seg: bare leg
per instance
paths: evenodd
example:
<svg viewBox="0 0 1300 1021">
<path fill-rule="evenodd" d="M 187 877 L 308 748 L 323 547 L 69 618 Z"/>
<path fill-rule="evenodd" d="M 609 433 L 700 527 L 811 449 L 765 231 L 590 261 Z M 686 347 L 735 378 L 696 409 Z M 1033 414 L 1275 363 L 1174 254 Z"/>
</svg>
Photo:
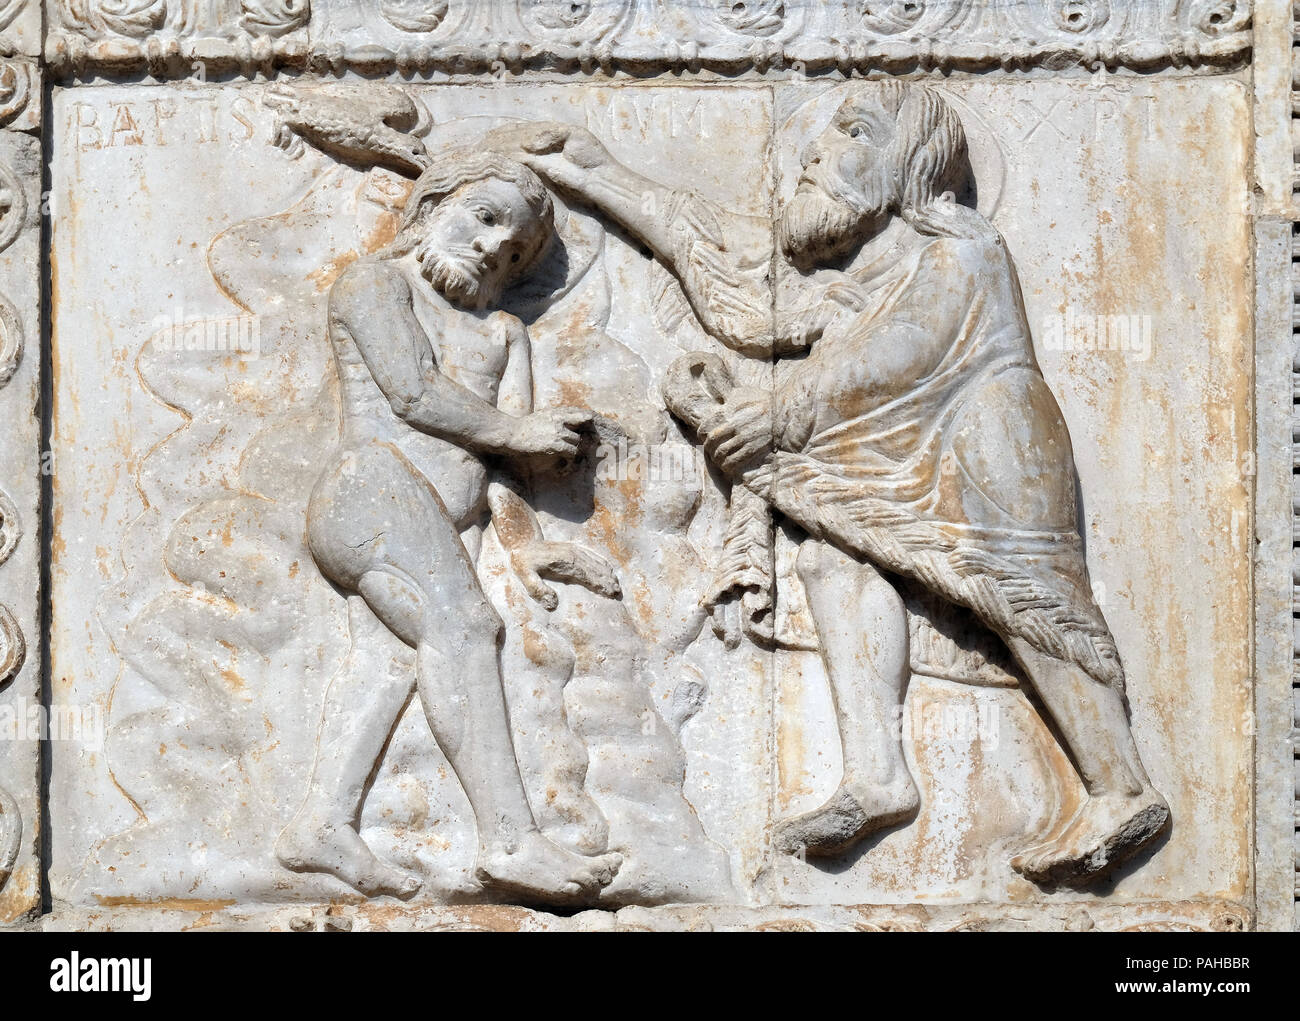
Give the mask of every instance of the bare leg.
<svg viewBox="0 0 1300 1021">
<path fill-rule="evenodd" d="M 418 632 L 407 636 L 415 639 L 419 690 L 431 730 L 462 784 L 474 810 L 479 832 L 480 850 L 476 875 L 482 882 L 510 893 L 552 903 L 577 903 L 592 897 L 615 876 L 620 860 L 617 855 L 586 857 L 562 850 L 538 831 L 526 800 L 512 746 L 498 664 L 501 624 L 470 578 L 450 578 L 424 594 L 392 569 L 369 572 L 360 583 L 369 604 L 389 610 L 400 627 L 409 613 L 422 619 Z"/>
<path fill-rule="evenodd" d="M 361 840 L 356 827 L 367 784 L 405 704 L 415 687 L 414 669 L 393 660 L 402 647 L 373 614 L 360 596 L 349 597 L 351 646 L 346 659 L 330 683 L 322 713 L 315 764 L 304 803 L 276 842 L 275 849 L 279 861 L 291 870 L 328 872 L 369 896 L 387 894 L 404 898 L 416 892 L 421 884 L 419 876 L 380 861 Z"/>
<path fill-rule="evenodd" d="M 478 875 L 482 881 L 520 896 L 551 903 L 580 903 L 594 897 L 613 877 L 621 860 L 617 855 L 586 857 L 567 852 L 545 839 L 536 826 L 528 806 L 510 740 L 499 666 L 500 621 L 483 596 L 465 549 L 436 492 L 395 450 L 377 443 L 360 449 L 317 487 L 309 516 L 309 537 L 313 554 L 328 577 L 358 592 L 387 628 L 416 652 L 416 680 L 431 728 L 466 792 L 476 815 L 480 844 Z"/>
<path fill-rule="evenodd" d="M 781 823 L 776 836 L 777 847 L 787 852 L 829 856 L 840 853 L 871 832 L 895 824 L 918 810 L 919 798 L 891 725 L 899 713 L 909 677 L 908 631 L 904 603 L 893 585 L 871 565 L 850 557 L 824 542 L 807 538 L 801 546 L 797 566 L 816 623 L 834 699 L 843 750 L 844 774 L 838 789 L 822 807 Z"/>
<path fill-rule="evenodd" d="M 608 849 L 608 822 L 584 788 L 588 766 L 587 746 L 576 735 L 565 710 L 565 691 L 574 671 L 574 651 L 562 635 L 546 621 L 531 613 L 529 607 L 512 605 L 512 610 L 522 616 L 507 629 L 502 661 L 507 682 L 506 694 L 517 762 L 528 785 L 535 820 L 550 840 L 581 854 L 599 854 Z"/>
<path fill-rule="evenodd" d="M 1089 881 L 1139 850 L 1165 828 L 1170 815 L 1164 798 L 1151 786 L 1133 740 L 1123 700 L 1118 692 L 1090 677 L 1079 666 L 1044 655 L 1020 638 L 1008 641 L 1062 736 L 1089 797 L 1058 837 L 1029 849 L 1012 859 L 1012 867 L 1036 882 L 1080 883 Z"/>
</svg>

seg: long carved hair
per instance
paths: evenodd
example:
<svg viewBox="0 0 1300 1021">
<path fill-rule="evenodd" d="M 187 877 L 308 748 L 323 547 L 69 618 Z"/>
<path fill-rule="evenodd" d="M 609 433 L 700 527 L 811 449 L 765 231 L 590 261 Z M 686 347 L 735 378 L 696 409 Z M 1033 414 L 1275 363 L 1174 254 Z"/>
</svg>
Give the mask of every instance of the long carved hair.
<svg viewBox="0 0 1300 1021">
<path fill-rule="evenodd" d="M 506 181 L 516 186 L 539 221 L 534 243 L 513 268 L 508 282 L 516 281 L 528 273 L 544 256 L 554 235 L 554 207 L 550 193 L 537 175 L 523 164 L 491 150 L 460 147 L 443 151 L 434 156 L 415 182 L 404 208 L 396 237 L 384 254 L 401 255 L 410 251 L 418 241 L 419 229 L 428 214 L 448 197 L 467 185 L 490 179 Z"/>
<path fill-rule="evenodd" d="M 896 129 L 891 148 L 899 215 L 925 234 L 982 238 L 1001 244 L 1003 239 L 991 222 L 974 209 L 941 200 L 945 193 L 961 196 L 971 182 L 966 135 L 960 119 L 949 103 L 936 91 L 925 86 L 889 81 L 880 84 L 879 101 L 895 117 Z"/>
<path fill-rule="evenodd" d="M 881 106 L 895 117 L 896 131 L 891 148 L 897 175 L 897 192 L 903 209 L 923 209 L 946 191 L 960 194 L 965 185 L 968 171 L 966 135 L 960 120 L 949 104 L 936 92 L 927 87 L 891 82 L 882 83 L 879 95 Z"/>
</svg>

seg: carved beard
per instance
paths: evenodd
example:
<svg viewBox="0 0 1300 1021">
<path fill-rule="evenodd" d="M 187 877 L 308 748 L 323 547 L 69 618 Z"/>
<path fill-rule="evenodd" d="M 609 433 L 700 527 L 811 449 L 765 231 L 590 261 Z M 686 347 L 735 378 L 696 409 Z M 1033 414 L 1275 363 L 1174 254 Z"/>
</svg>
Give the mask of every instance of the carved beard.
<svg viewBox="0 0 1300 1021">
<path fill-rule="evenodd" d="M 436 251 L 429 250 L 424 253 L 420 265 L 420 273 L 442 296 L 452 303 L 470 308 L 482 308 L 497 301 L 502 291 L 502 281 L 487 277 L 471 268 L 459 260 Z"/>
<path fill-rule="evenodd" d="M 874 222 L 883 217 L 891 203 L 884 173 L 876 173 L 855 190 L 840 185 L 835 191 L 853 195 L 853 202 L 837 197 L 820 181 L 806 174 L 801 180 L 801 187 L 783 209 L 779 226 L 780 243 L 783 252 L 797 267 L 807 270 L 826 263 L 845 254 L 864 239 Z"/>
</svg>

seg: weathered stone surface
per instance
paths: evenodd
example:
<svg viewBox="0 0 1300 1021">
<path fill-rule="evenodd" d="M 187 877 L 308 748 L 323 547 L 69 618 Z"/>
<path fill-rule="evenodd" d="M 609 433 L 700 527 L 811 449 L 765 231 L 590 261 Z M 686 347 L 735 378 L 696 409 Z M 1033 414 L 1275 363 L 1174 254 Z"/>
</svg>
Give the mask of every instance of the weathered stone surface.
<svg viewBox="0 0 1300 1021">
<path fill-rule="evenodd" d="M 805 2 L 270 0 L 49 0 L 0 11 L 0 379 L 0 413 L 9 431 L 0 500 L 0 710 L 19 721 L 0 749 L 0 922 L 59 930 L 192 927 L 292 930 L 1219 930 L 1290 927 L 1294 887 L 1290 515 L 1292 315 L 1291 12 L 1276 0 Z M 61 725 L 41 753 L 20 710 Z M 39 457 L 41 378 L 50 385 L 49 455 Z M 42 564 L 49 564 L 49 621 L 40 612 Z"/>
<path fill-rule="evenodd" d="M 816 617 L 794 562 L 802 521 L 785 497 L 773 579 L 787 610 L 720 641 L 701 610 L 727 523 L 726 485 L 661 404 L 674 359 L 710 345 L 693 312 L 744 254 L 733 232 L 716 262 L 674 264 L 686 290 L 650 257 L 655 222 L 710 238 L 700 217 L 743 215 L 759 225 L 794 194 L 800 155 L 848 98 L 872 104 L 881 87 L 862 83 L 713 87 L 483 84 L 402 88 L 239 86 L 80 87 L 55 94 L 56 201 L 77 208 L 56 225 L 57 336 L 94 337 L 96 357 L 57 361 L 56 456 L 85 499 L 74 507 L 56 483 L 55 695 L 111 707 L 103 756 L 55 764 L 52 810 L 64 829 L 50 873 L 54 895 L 75 905 L 308 901 L 355 891 L 435 902 L 477 897 L 473 874 L 493 845 L 464 797 L 478 767 L 440 755 L 426 725 L 439 674 L 473 661 L 476 683 L 504 686 L 518 763 L 491 757 L 488 802 L 521 784 L 542 831 L 574 852 L 618 852 L 624 862 L 611 884 L 574 895 L 600 904 L 716 899 L 731 903 L 1033 902 L 1046 881 L 1084 880 L 1126 848 L 1013 870 L 1012 859 L 1083 804 L 1079 775 L 1018 685 L 1028 681 L 993 635 L 963 666 L 916 609 L 907 702 L 847 731 L 866 745 L 896 732 L 921 796 L 833 869 L 784 854 L 779 820 L 815 806 L 839 784 L 843 761 Z M 1249 281 L 1217 272 L 1249 247 L 1247 88 L 1223 81 L 951 83 L 932 93 L 966 128 L 980 223 L 1007 238 L 1043 376 L 1060 407 L 1077 471 L 1089 586 L 1064 616 L 1103 616 L 1123 664 L 1137 748 L 1177 822 L 1166 835 L 1162 800 L 1133 842 L 1160 835 L 1108 890 L 1112 901 L 1247 899 L 1252 845 L 1238 808 L 1250 792 L 1249 521 Z M 399 274 L 411 176 L 419 194 L 458 194 L 455 175 L 490 135 L 560 189 L 549 198 L 558 241 L 500 307 L 527 323 L 535 407 L 583 406 L 599 415 L 574 469 L 534 460 L 492 503 L 474 581 L 456 599 L 488 616 L 430 626 L 449 650 L 423 664 L 373 616 L 389 614 L 354 551 L 380 542 L 383 571 L 411 572 L 390 512 L 367 518 L 408 476 L 410 462 L 372 454 L 375 437 L 410 431 L 374 382 L 391 376 L 360 339 L 374 322 L 381 351 L 404 307 L 437 336 L 446 372 L 473 350 L 508 377 L 511 319 L 461 313 L 474 295 Z M 581 125 L 622 165 L 715 204 L 662 211 L 655 203 L 698 201 L 648 189 L 602 219 L 556 156 L 538 157 L 537 121 Z M 464 524 L 491 489 L 477 461 L 461 459 L 474 482 L 442 481 L 444 512 Z M 135 238 L 109 306 L 96 288 L 114 258 L 87 237 Z M 732 361 L 756 394 L 769 392 L 799 360 Z M 192 351 L 203 325 L 240 326 L 248 351 Z M 78 442 L 88 421 L 122 421 L 114 458 Z M 1221 721 L 1215 743 L 1186 745 L 1179 735 L 1198 718 Z M 474 441 L 490 457 L 540 440 L 495 440 L 481 423 Z M 502 654 L 477 652 L 494 611 L 505 622 Z M 907 642 L 908 624 L 876 617 L 874 642 Z M 817 276 L 777 297 L 778 324 Z M 95 203 L 74 202 L 83 181 L 100 182 Z M 1159 184 L 1177 175 L 1187 195 L 1174 202 Z"/>
<path fill-rule="evenodd" d="M 7 436 L 0 469 L 0 598 L 0 924 L 16 923 L 33 916 L 40 906 L 42 806 L 40 784 L 42 711 L 40 604 L 40 513 L 41 473 L 39 408 L 41 328 L 41 155 L 39 138 L 13 130 L 0 130 L 0 420 Z M 31 68 L 15 72 L 12 62 L 0 62 L 0 84 L 13 74 L 27 75 Z M 39 108 L 40 80 L 33 75 L 31 101 Z M 10 123 L 24 119 L 24 110 L 14 109 Z"/>
<path fill-rule="evenodd" d="M 60 72 L 144 69 L 161 76 L 188 72 L 191 60 L 248 73 L 279 66 L 306 67 L 319 72 L 365 69 L 482 74 L 542 69 L 644 73 L 665 71 L 768 72 L 963 70 L 1088 67 L 1150 69 L 1237 65 L 1249 55 L 1252 4 L 1240 0 L 936 0 L 872 3 L 813 0 L 581 0 L 381 0 L 369 5 L 347 0 L 247 0 L 217 5 L 184 0 L 47 0 L 47 57 Z"/>
</svg>

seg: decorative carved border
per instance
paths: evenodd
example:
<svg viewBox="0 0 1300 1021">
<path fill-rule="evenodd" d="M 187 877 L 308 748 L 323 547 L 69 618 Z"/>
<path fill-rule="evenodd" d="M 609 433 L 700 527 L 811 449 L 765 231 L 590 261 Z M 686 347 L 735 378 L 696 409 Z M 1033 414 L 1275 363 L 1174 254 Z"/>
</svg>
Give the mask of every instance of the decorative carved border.
<svg viewBox="0 0 1300 1021">
<path fill-rule="evenodd" d="M 40 613 L 40 387 L 41 383 L 40 332 L 40 195 L 43 159 L 39 135 L 42 89 L 39 69 L 30 60 L 0 60 L 0 426 L 5 438 L 0 451 L 0 711 L 0 866 L 0 925 L 26 920 L 40 909 L 41 748 L 38 734 L 32 734 L 33 713 L 42 703 L 41 657 L 37 654 Z M 0 1 L 0 23 L 8 8 Z"/>
<path fill-rule="evenodd" d="M 42 0 L 0 0 L 0 56 L 5 58 L 17 56 L 39 57 L 41 53 L 42 37 Z"/>
<path fill-rule="evenodd" d="M 1223 900 L 1151 901 L 1114 904 L 1101 901 L 1008 906 L 974 903 L 891 905 L 810 906 L 670 905 L 658 907 L 630 907 L 608 912 L 589 911 L 567 916 L 511 905 L 433 906 L 352 904 L 230 907 L 212 901 L 65 911 L 52 927 L 67 931 L 196 930 L 242 931 L 529 932 L 599 931 L 838 932 L 1242 932 L 1254 924 L 1248 908 Z"/>
<path fill-rule="evenodd" d="M 54 75 L 147 70 L 156 77 L 188 76 L 195 61 L 216 72 L 271 73 L 277 66 L 327 72 L 466 73 L 547 70 L 565 73 L 759 72 L 821 73 L 1014 70 L 1212 68 L 1238 66 L 1250 58 L 1251 0 L 462 0 L 157 0 L 45 0 L 49 30 L 44 53 Z"/>
<path fill-rule="evenodd" d="M 46 0 L 49 35 L 43 51 L 57 75 L 146 70 L 159 77 L 189 75 L 194 61 L 248 75 L 289 68 L 338 73 L 346 70 L 469 73 L 535 69 L 567 73 L 697 71 L 732 73 L 968 70 L 1238 68 L 1252 51 L 1251 10 L 1246 0 L 908 0 L 784 0 L 564 0 L 222 0 Z M 39 127 L 40 72 L 31 63 L 6 60 L 0 63 L 0 125 L 7 133 Z M 1296 724 L 1300 729 L 1300 246 L 1293 241 L 1294 320 L 1296 513 L 1293 576 L 1295 586 Z M 0 600 L 29 599 L 24 565 L 3 562 L 10 552 L 31 553 L 34 535 L 18 543 L 6 506 L 0 502 Z M 30 833 L 11 836 L 2 826 L 11 801 L 0 789 L 0 888 L 9 847 L 19 860 L 36 852 Z M 22 51 L 11 28 L 36 5 L 0 1 L 0 56 Z M 13 347 L 7 308 L 23 322 L 35 313 L 0 303 L 0 377 Z M 0 390 L 0 423 L 9 424 L 19 380 Z M 16 189 L 0 172 L 0 193 L 24 195 L 25 182 Z M 1296 761 L 1296 812 L 1300 823 L 1300 764 Z M 6 218 L 0 214 L 0 257 L 3 253 Z M 0 699 L 17 694 L 17 684 L 0 690 Z M 225 20 L 207 19 L 211 11 L 225 8 Z M 1292 122 L 1300 158 L 1299 115 Z M 12 775 L 0 775 L 21 797 Z M 26 443 L 27 433 L 18 433 L 8 442 Z M 1297 157 L 1296 192 L 1300 196 L 1300 161 Z"/>
<path fill-rule="evenodd" d="M 1293 452 L 1292 463 L 1292 490 L 1293 526 L 1292 582 L 1293 652 L 1295 664 L 1292 693 L 1293 707 L 1292 753 L 1293 759 L 1295 805 L 1294 834 L 1296 928 L 1300 930 L 1300 756 L 1300 662 L 1300 222 L 1293 222 L 1291 244 L 1293 409 L 1292 430 Z M 1292 192 L 1300 196 L 1300 24 L 1296 20 L 1300 4 L 1296 4 L 1293 9 L 1291 60 L 1292 89 L 1291 94 L 1291 124 L 1293 159 Z"/>
</svg>

